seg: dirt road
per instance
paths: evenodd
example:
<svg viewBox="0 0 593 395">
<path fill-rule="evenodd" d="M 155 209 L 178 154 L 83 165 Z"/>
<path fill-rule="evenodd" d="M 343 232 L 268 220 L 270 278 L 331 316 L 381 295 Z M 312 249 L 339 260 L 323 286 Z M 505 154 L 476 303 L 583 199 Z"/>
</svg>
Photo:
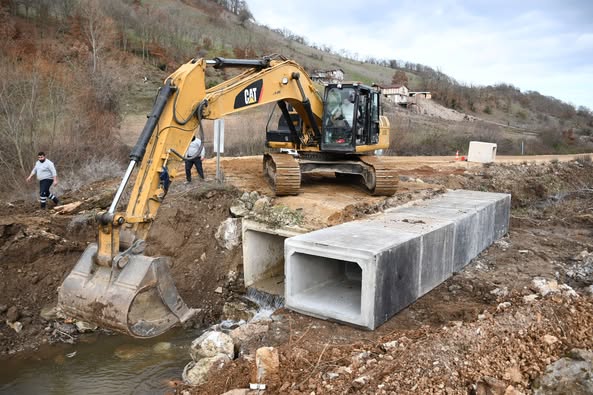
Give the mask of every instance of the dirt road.
<svg viewBox="0 0 593 395">
<path fill-rule="evenodd" d="M 593 348 L 593 302 L 586 289 L 593 281 L 591 230 L 593 222 L 593 165 L 587 157 L 561 157 L 499 158 L 496 164 L 487 166 L 432 157 L 428 158 L 385 158 L 401 173 L 400 190 L 391 198 L 372 197 L 331 177 L 305 179 L 300 196 L 273 198 L 272 203 L 302 210 L 308 227 L 316 228 L 357 218 L 413 200 L 427 198 L 449 187 L 512 193 L 513 205 L 510 234 L 484 252 L 465 269 L 371 333 L 280 309 L 266 325 L 270 329 L 255 340 L 256 345 L 278 347 L 282 375 L 268 384 L 269 393 L 315 394 L 326 393 L 435 393 L 466 394 L 484 380 L 525 393 L 531 393 L 539 375 L 547 365 L 574 347 Z M 16 202 L 0 205 L 0 357 L 7 358 L 47 341 L 59 341 L 52 329 L 64 321 L 39 317 L 42 307 L 55 305 L 58 287 L 87 244 L 95 240 L 94 211 L 107 206 L 119 180 L 108 180 L 65 195 L 64 202 L 83 201 L 78 211 L 70 214 L 37 211 L 35 202 Z M 261 177 L 261 158 L 222 158 L 226 186 L 213 181 L 215 159 L 206 160 L 205 169 L 209 181 L 188 187 L 175 182 L 150 232 L 148 253 L 173 256 L 173 276 L 186 303 L 203 309 L 195 325 L 207 325 L 218 322 L 224 301 L 241 293 L 241 248 L 228 251 L 214 241 L 218 225 L 229 216 L 229 206 L 245 191 L 272 193 Z M 249 385 L 253 360 L 242 356 L 212 375 L 206 384 L 189 390 L 196 394 L 215 394 Z M 572 286 L 580 297 L 564 292 L 543 293 L 533 284 L 536 277 Z M 23 323 L 17 334 L 12 321 Z"/>
</svg>

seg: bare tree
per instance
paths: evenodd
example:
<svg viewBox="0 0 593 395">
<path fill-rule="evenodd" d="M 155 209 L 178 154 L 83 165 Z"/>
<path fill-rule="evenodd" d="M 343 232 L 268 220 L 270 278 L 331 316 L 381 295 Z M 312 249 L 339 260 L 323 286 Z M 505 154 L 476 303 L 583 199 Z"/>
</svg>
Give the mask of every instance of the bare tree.
<svg viewBox="0 0 593 395">
<path fill-rule="evenodd" d="M 15 168 L 20 169 L 24 175 L 29 167 L 25 165 L 25 158 L 30 156 L 30 152 L 37 140 L 37 128 L 38 118 L 35 112 L 38 107 L 40 81 L 37 74 L 31 74 L 28 80 L 10 79 L 0 79 L 0 161 L 0 165 L 3 169 L 13 173 Z"/>
<path fill-rule="evenodd" d="M 406 73 L 405 72 L 401 70 L 397 70 L 394 74 L 392 78 L 392 84 L 397 85 L 403 86 L 403 85 L 407 86 L 408 82 L 408 78 Z"/>
<path fill-rule="evenodd" d="M 111 20 L 102 12 L 100 1 L 98 0 L 85 0 L 80 3 L 80 14 L 84 20 L 84 24 L 83 28 L 87 43 L 90 48 L 92 57 L 92 71 L 94 73 L 99 65 L 99 60 L 102 52 L 111 38 Z"/>
</svg>

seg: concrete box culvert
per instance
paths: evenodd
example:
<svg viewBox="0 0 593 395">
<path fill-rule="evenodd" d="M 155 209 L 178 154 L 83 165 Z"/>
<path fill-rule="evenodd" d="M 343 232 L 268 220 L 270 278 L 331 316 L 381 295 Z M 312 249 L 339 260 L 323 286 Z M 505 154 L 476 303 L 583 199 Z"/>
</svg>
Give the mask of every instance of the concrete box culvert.
<svg viewBox="0 0 593 395">
<path fill-rule="evenodd" d="M 244 282 L 246 287 L 255 289 L 270 294 L 284 296 L 284 243 L 285 239 L 305 232 L 305 230 L 294 228 L 273 228 L 262 223 L 251 220 L 244 219 L 242 225 L 242 238 L 243 260 Z"/>
<path fill-rule="evenodd" d="M 508 232 L 510 208 L 510 195 L 479 192 L 453 191 L 433 200 L 425 201 L 409 207 L 391 210 L 366 220 L 348 223 L 285 239 L 285 305 L 290 309 L 320 318 L 336 320 L 371 329 L 376 327 L 460 270 L 494 241 Z M 353 276 L 357 271 L 360 267 L 360 276 Z"/>
</svg>

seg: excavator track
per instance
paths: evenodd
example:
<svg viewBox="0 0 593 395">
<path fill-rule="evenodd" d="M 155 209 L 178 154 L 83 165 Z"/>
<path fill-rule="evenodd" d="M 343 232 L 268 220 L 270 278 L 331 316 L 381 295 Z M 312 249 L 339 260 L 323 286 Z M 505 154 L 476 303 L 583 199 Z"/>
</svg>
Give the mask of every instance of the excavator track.
<svg viewBox="0 0 593 395">
<path fill-rule="evenodd" d="M 398 173 L 393 169 L 388 167 L 379 157 L 373 156 L 361 156 L 360 160 L 374 169 L 375 179 L 374 186 L 370 185 L 366 185 L 370 193 L 375 196 L 391 196 L 396 192 L 399 181 Z"/>
<path fill-rule="evenodd" d="M 263 166 L 264 175 L 265 175 L 273 189 L 276 196 L 292 195 L 296 195 L 300 192 L 301 178 L 301 173 L 299 163 L 295 158 L 288 154 L 272 154 L 268 153 L 264 155 Z"/>
</svg>

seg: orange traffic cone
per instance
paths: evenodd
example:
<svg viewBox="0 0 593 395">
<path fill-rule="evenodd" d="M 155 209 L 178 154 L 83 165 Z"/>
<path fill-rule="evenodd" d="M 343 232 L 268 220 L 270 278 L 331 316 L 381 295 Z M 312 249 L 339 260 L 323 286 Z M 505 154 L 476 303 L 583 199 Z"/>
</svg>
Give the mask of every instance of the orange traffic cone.
<svg viewBox="0 0 593 395">
<path fill-rule="evenodd" d="M 459 161 L 460 159 L 459 155 L 459 151 L 456 151 L 455 161 Z"/>
</svg>

